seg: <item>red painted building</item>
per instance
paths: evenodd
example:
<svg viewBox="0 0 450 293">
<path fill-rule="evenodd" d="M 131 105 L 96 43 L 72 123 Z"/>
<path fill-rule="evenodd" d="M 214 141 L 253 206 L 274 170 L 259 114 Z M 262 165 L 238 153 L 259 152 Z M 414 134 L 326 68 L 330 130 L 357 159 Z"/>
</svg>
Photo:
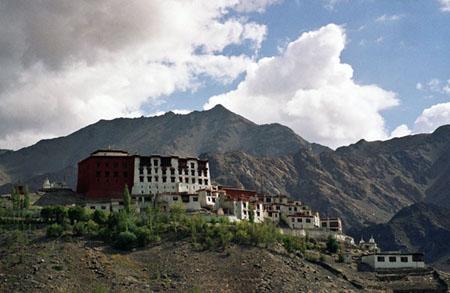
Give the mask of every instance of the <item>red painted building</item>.
<svg viewBox="0 0 450 293">
<path fill-rule="evenodd" d="M 78 163 L 78 171 L 77 192 L 91 199 L 106 198 L 121 198 L 126 184 L 130 191 L 133 185 L 134 171 L 134 156 L 129 155 L 127 152 L 114 150 L 98 150 L 85 159 Z"/>
</svg>

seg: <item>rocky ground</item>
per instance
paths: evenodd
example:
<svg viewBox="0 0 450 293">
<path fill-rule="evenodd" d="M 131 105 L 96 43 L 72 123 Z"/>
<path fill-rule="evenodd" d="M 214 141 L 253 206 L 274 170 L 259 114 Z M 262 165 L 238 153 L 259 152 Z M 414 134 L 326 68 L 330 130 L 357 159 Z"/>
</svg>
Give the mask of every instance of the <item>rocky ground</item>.
<svg viewBox="0 0 450 293">
<path fill-rule="evenodd" d="M 289 255 L 282 251 L 271 251 L 262 248 L 233 246 L 225 251 L 197 251 L 185 242 L 169 242 L 126 253 L 121 253 L 99 243 L 76 239 L 46 240 L 42 231 L 36 231 L 26 236 L 1 234 L 0 247 L 0 292 L 163 292 L 358 292 L 385 292 L 390 288 L 444 288 L 442 277 L 431 273 L 421 276 L 386 277 L 371 273 L 356 272 L 354 265 L 336 263 L 328 256 L 324 263 L 309 261 L 301 256 Z"/>
</svg>

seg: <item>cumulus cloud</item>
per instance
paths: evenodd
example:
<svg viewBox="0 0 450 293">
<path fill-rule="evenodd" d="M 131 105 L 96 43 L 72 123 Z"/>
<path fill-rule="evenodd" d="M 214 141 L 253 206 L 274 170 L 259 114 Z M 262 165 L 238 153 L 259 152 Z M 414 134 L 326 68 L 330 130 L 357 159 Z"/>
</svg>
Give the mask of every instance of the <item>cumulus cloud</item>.
<svg viewBox="0 0 450 293">
<path fill-rule="evenodd" d="M 424 83 L 425 84 L 421 83 L 420 82 L 416 84 L 416 88 L 417 90 L 426 91 L 430 93 L 450 94 L 450 79 L 442 81 L 437 78 L 433 78 L 428 81 L 428 82 Z"/>
<path fill-rule="evenodd" d="M 400 137 L 406 136 L 412 134 L 412 132 L 406 124 L 403 124 L 399 126 L 392 131 L 390 136 L 391 138 Z"/>
<path fill-rule="evenodd" d="M 296 40 L 288 44 L 285 50 L 278 56 L 263 58 L 251 65 L 247 70 L 245 79 L 234 90 L 224 94 L 211 97 L 203 108 L 207 109 L 220 104 L 257 122 L 263 123 L 280 122 L 289 126 L 308 140 L 334 147 L 351 143 L 363 138 L 370 140 L 389 138 L 383 118 L 379 111 L 398 105 L 395 93 L 383 89 L 375 85 L 363 85 L 356 83 L 353 79 L 353 71 L 351 66 L 342 62 L 340 56 L 345 46 L 346 41 L 345 32 L 343 28 L 334 24 L 330 24 L 317 30 L 304 33 Z"/>
<path fill-rule="evenodd" d="M 205 75 L 225 83 L 232 81 L 252 63 L 253 56 L 240 55 L 228 56 L 222 52 L 229 45 L 246 46 L 257 51 L 266 35 L 266 27 L 242 17 L 242 13 L 263 10 L 275 0 L 226 0 L 218 1 L 138 0 L 130 1 L 116 0 L 104 1 L 72 0 L 50 1 L 5 0 L 0 2 L 0 87 L 0 147 L 14 148 L 35 142 L 38 138 L 61 135 L 102 118 L 142 115 L 141 106 L 147 103 L 158 103 L 166 96 L 176 91 L 194 90 L 200 85 L 199 76 Z"/>
<path fill-rule="evenodd" d="M 445 103 L 441 103 L 437 104 L 425 109 L 421 114 L 415 121 L 415 132 L 431 132 L 440 126 L 446 124 L 450 124 L 450 102 Z"/>
<path fill-rule="evenodd" d="M 450 0 L 438 0 L 440 5 L 440 10 L 444 12 L 450 12 Z"/>
</svg>

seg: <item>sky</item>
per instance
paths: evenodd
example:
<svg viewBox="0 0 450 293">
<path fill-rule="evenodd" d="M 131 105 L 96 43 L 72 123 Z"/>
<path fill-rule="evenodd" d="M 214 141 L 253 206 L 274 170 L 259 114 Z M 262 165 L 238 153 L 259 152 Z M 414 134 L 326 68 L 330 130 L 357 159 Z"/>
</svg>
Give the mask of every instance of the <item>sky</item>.
<svg viewBox="0 0 450 293">
<path fill-rule="evenodd" d="M 335 148 L 362 140 L 382 140 L 418 133 L 431 132 L 441 125 L 450 123 L 450 0 L 162 0 L 56 1 L 0 0 L 0 149 L 19 149 L 33 144 L 42 139 L 63 136 L 102 119 L 161 115 L 167 111 L 183 114 L 196 110 L 207 110 L 219 104 L 257 123 L 280 123 L 290 127 L 306 140 Z"/>
</svg>

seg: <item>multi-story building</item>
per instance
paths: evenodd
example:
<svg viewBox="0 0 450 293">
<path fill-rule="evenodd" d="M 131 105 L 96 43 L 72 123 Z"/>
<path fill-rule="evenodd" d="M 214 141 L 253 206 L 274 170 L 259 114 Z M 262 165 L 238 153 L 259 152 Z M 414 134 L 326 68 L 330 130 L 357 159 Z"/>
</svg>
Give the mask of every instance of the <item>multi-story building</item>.
<svg viewBox="0 0 450 293">
<path fill-rule="evenodd" d="M 87 158 L 78 163 L 78 171 L 77 192 L 91 199 L 106 198 L 118 198 L 122 197 L 126 184 L 130 189 L 133 185 L 134 167 L 134 157 L 129 155 L 127 152 L 116 150 L 98 150 L 94 152 Z"/>
<path fill-rule="evenodd" d="M 238 220 L 250 220 L 251 216 L 250 214 L 253 213 L 253 221 L 256 223 L 260 223 L 264 221 L 265 216 L 265 212 L 263 202 L 259 200 L 257 196 L 255 191 L 253 191 L 235 188 L 221 188 L 225 193 L 220 199 L 220 206 L 223 210 L 226 215 L 232 215 Z"/>
<path fill-rule="evenodd" d="M 208 161 L 194 158 L 180 158 L 176 156 L 164 156 L 155 155 L 151 156 L 134 156 L 134 176 L 132 194 L 145 194 L 180 193 L 194 194 L 201 189 L 209 188 L 211 184 Z"/>
<path fill-rule="evenodd" d="M 129 186 L 128 187 L 133 196 L 153 195 L 171 193 L 180 193 L 195 194 L 198 190 L 203 189 L 210 188 L 211 184 L 208 161 L 194 158 L 181 158 L 174 156 L 161 156 L 157 155 L 147 156 L 131 155 L 125 151 L 115 150 L 99 150 L 94 152 L 87 158 L 78 163 L 78 173 L 77 192 L 91 199 L 108 198 L 118 198 L 122 197 L 125 186 Z"/>
<path fill-rule="evenodd" d="M 342 223 L 340 219 L 341 218 L 322 218 L 320 219 L 321 225 L 321 227 L 330 231 L 338 232 L 342 232 Z"/>
</svg>

